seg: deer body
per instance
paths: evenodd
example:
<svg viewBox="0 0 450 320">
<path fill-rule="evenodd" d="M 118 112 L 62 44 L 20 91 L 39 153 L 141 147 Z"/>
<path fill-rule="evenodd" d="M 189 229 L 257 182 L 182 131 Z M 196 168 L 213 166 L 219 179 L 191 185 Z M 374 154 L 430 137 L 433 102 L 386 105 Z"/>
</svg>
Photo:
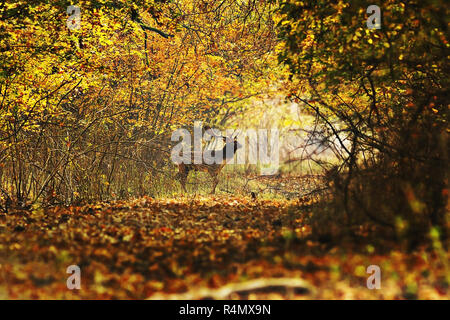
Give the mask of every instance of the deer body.
<svg viewBox="0 0 450 320">
<path fill-rule="evenodd" d="M 211 194 L 214 194 L 216 187 L 218 183 L 218 176 L 220 172 L 225 165 L 230 156 L 233 157 L 236 152 L 241 146 L 235 138 L 232 143 L 228 143 L 224 146 L 222 150 L 212 150 L 211 153 L 213 159 L 218 152 L 222 153 L 221 162 L 219 163 L 206 164 L 204 163 L 198 164 L 192 163 L 188 164 L 182 163 L 178 164 L 178 177 L 184 192 L 187 192 L 186 187 L 186 182 L 190 171 L 199 171 L 206 172 L 212 177 L 213 181 L 213 186 Z M 232 150 L 227 149 L 232 147 Z"/>
</svg>

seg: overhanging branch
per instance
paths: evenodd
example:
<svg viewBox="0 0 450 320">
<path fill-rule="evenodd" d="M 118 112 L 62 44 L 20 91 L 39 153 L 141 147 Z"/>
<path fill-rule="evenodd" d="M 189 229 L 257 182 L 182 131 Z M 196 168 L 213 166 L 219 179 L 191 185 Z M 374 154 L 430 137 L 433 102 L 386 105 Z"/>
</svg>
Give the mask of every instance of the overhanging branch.
<svg viewBox="0 0 450 320">
<path fill-rule="evenodd" d="M 166 33 L 156 28 L 149 26 L 148 26 L 143 22 L 138 13 L 135 9 L 131 9 L 131 15 L 132 21 L 133 21 L 137 22 L 144 31 L 148 30 L 156 33 L 167 39 L 167 38 L 172 37 L 173 37 L 173 35 Z"/>
<path fill-rule="evenodd" d="M 143 30 L 148 30 L 157 33 L 163 37 L 166 38 L 174 37 L 172 36 L 174 35 L 168 34 L 160 30 L 146 25 L 142 23 L 140 23 L 140 25 Z"/>
</svg>

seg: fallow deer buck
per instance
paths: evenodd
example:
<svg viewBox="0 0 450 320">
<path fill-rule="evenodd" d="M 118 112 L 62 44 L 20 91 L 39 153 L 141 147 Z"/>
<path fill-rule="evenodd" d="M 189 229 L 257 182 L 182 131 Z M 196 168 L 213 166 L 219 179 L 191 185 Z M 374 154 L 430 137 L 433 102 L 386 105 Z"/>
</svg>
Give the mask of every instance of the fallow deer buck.
<svg viewBox="0 0 450 320">
<path fill-rule="evenodd" d="M 188 175 L 190 171 L 201 171 L 209 173 L 213 179 L 213 186 L 211 194 L 214 194 L 216 187 L 218 183 L 218 176 L 220 172 L 225 165 L 228 160 L 233 158 L 237 150 L 243 146 L 237 141 L 237 137 L 232 138 L 228 138 L 224 136 L 217 136 L 222 138 L 225 145 L 221 150 L 207 150 L 211 153 L 211 158 L 214 159 L 218 156 L 220 157 L 219 152 L 221 155 L 221 162 L 217 163 L 208 164 L 204 163 L 198 164 L 192 163 L 188 164 L 182 163 L 178 164 L 178 169 L 179 171 L 177 175 L 179 179 L 184 192 L 187 192 L 186 187 L 186 182 Z M 193 157 L 191 153 L 191 160 Z"/>
</svg>

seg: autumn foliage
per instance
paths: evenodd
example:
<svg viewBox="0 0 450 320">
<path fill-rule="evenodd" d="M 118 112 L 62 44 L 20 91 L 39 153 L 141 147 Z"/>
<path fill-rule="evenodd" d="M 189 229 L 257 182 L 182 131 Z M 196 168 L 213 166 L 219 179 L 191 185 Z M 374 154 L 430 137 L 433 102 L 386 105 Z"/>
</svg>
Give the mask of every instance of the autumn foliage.
<svg viewBox="0 0 450 320">
<path fill-rule="evenodd" d="M 444 238 L 448 236 L 449 221 L 447 212 L 448 188 L 448 88 L 449 53 L 448 25 L 445 18 L 449 6 L 442 1 L 411 1 L 404 3 L 393 1 L 383 1 L 381 29 L 370 29 L 361 22 L 366 20 L 365 1 L 338 2 L 318 1 L 282 1 L 276 18 L 283 41 L 279 59 L 289 66 L 292 80 L 291 99 L 305 105 L 310 112 L 321 118 L 324 133 L 321 138 L 324 143 L 340 146 L 335 154 L 343 161 L 327 172 L 333 185 L 335 197 L 329 209 L 329 219 L 334 217 L 348 225 L 357 225 L 366 220 L 394 229 L 403 224 L 402 232 L 411 235 L 413 246 L 424 238 L 432 226 L 438 227 Z"/>
<path fill-rule="evenodd" d="M 307 223 L 313 198 L 300 201 L 254 200 L 250 198 L 224 197 L 156 200 L 146 197 L 134 200 L 66 208 L 38 209 L 29 212 L 16 212 L 0 216 L 0 258 L 2 262 L 0 272 L 0 293 L 2 298 L 62 299 L 160 298 L 203 299 L 216 297 L 220 289 L 228 285 L 227 295 L 218 298 L 249 298 L 272 299 L 286 298 L 315 299 L 380 299 L 440 299 L 448 297 L 448 253 L 438 246 L 434 252 L 429 252 L 423 248 L 411 255 L 405 254 L 402 247 L 390 244 L 392 251 L 387 254 L 383 245 L 360 245 L 361 240 L 349 239 L 341 249 L 333 247 L 333 243 L 315 240 Z M 368 290 L 366 286 L 367 265 L 379 264 L 383 271 L 383 290 Z M 78 265 L 82 271 L 81 290 L 68 290 L 66 286 L 68 265 Z M 235 285 L 259 279 L 266 279 L 258 288 L 246 289 Z M 292 279 L 286 284 L 275 286 L 269 279 Z M 360 239 L 364 239 L 365 231 L 359 230 Z"/>
<path fill-rule="evenodd" d="M 288 299 L 440 299 L 449 297 L 449 268 L 450 218 L 448 212 L 449 54 L 448 5 L 444 0 L 381 1 L 381 29 L 367 28 L 367 1 L 227 0 L 80 0 L 77 4 L 81 11 L 80 28 L 73 28 L 68 1 L 6 1 L 0 2 L 0 298 L 17 299 L 127 299 L 243 299 L 247 298 Z M 187 180 L 187 192 L 182 192 L 170 154 L 174 142 L 170 137 L 177 128 L 192 130 L 197 121 L 221 130 L 279 129 L 283 156 L 276 175 L 259 174 L 260 163 L 226 166 L 220 173 L 216 196 L 205 196 L 212 182 L 201 172 L 194 172 Z M 383 290 L 369 290 L 366 285 L 368 265 L 379 265 L 383 271 Z M 82 271 L 82 290 L 69 290 L 66 285 L 68 265 L 78 265 Z M 200 143 L 217 147 L 218 137 Z"/>
</svg>

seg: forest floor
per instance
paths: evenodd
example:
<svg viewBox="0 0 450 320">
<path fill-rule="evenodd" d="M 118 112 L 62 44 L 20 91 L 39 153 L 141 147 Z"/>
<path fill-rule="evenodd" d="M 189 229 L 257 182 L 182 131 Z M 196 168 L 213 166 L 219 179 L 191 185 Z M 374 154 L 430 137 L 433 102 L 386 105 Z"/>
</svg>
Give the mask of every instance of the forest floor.
<svg viewBox="0 0 450 320">
<path fill-rule="evenodd" d="M 12 211 L 0 215 L 0 299 L 146 299 L 260 298 L 264 299 L 450 299 L 448 282 L 449 254 L 441 249 L 420 249 L 407 253 L 394 243 L 389 249 L 382 250 L 369 242 L 325 243 L 310 240 L 311 229 L 307 223 L 308 206 L 298 200 L 255 200 L 249 197 L 212 196 L 206 197 L 190 196 L 174 199 L 155 199 L 148 197 L 131 200 L 70 207 L 36 208 L 25 211 Z M 69 290 L 65 282 L 70 275 L 66 271 L 69 265 L 78 265 L 81 271 L 81 290 Z M 381 271 L 381 289 L 367 289 L 368 265 L 378 265 Z"/>
</svg>

